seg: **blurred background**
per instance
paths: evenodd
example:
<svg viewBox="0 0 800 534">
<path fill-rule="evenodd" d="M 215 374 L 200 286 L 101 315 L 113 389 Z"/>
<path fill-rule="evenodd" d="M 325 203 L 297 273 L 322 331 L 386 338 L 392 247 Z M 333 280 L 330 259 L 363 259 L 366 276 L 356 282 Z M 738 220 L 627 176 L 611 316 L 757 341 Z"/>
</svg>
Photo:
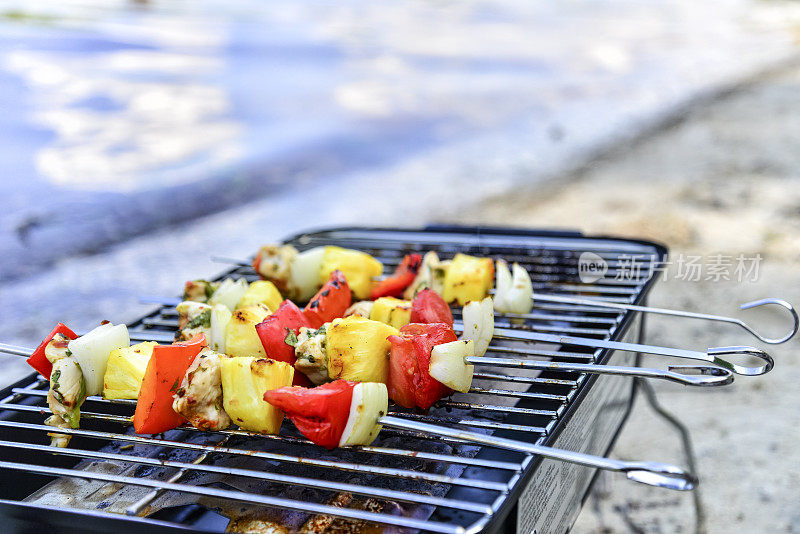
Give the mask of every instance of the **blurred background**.
<svg viewBox="0 0 800 534">
<path fill-rule="evenodd" d="M 280 1 L 0 1 L 0 307 L 0 341 L 31 346 L 59 320 L 84 331 L 102 319 L 131 320 L 147 310 L 138 295 L 177 295 L 185 280 L 219 272 L 210 254 L 248 258 L 259 245 L 311 228 L 345 224 L 415 226 L 433 222 L 559 227 L 662 241 L 677 255 L 744 255 L 761 258 L 756 276 L 743 280 L 705 279 L 689 281 L 667 276 L 652 295 L 655 305 L 734 315 L 742 302 L 772 295 L 800 304 L 800 3 L 781 0 L 654 0 L 314 2 Z M 709 532 L 800 532 L 800 477 L 797 340 L 771 350 L 778 364 L 772 374 L 712 394 L 659 384 L 661 401 L 693 430 L 700 468 L 705 526 Z M 576 532 L 691 532 L 698 522 L 691 499 L 603 478 L 575 525 Z M 677 436 L 640 404 L 614 452 L 621 457 L 682 461 Z M 648 342 L 693 348 L 749 343 L 737 330 L 660 318 L 650 322 Z M 28 372 L 22 361 L 0 357 L 3 386 Z M 742 315 L 781 332 L 783 317 Z"/>
</svg>

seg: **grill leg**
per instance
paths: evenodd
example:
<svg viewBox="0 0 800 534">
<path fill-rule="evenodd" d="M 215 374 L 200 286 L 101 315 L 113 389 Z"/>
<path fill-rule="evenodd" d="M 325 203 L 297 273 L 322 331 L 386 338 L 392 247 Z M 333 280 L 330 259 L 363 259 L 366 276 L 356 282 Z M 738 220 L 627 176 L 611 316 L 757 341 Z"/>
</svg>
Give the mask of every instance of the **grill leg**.
<svg viewBox="0 0 800 534">
<path fill-rule="evenodd" d="M 690 471 L 696 474 L 696 458 L 689 431 L 684 424 L 679 421 L 675 416 L 665 410 L 660 404 L 656 396 L 655 391 L 649 381 L 645 379 L 637 378 L 637 389 L 641 391 L 652 409 L 679 432 L 682 442 L 687 465 Z M 705 517 L 705 513 L 702 501 L 699 487 L 695 487 L 692 493 L 696 515 L 696 534 L 706 534 Z"/>
<path fill-rule="evenodd" d="M 654 389 L 648 380 L 636 377 L 634 398 L 637 392 L 641 391 L 651 408 L 663 419 L 677 430 L 680 435 L 684 450 L 687 467 L 693 473 L 697 474 L 696 465 L 696 458 L 689 430 L 681 421 L 662 407 L 658 400 Z M 706 534 L 706 518 L 699 485 L 691 491 L 695 510 L 695 534 Z M 640 317 L 641 322 L 638 334 L 640 344 L 644 343 L 645 331 L 645 317 L 643 313 Z M 639 366 L 641 361 L 641 354 L 637 354 L 635 365 Z"/>
</svg>

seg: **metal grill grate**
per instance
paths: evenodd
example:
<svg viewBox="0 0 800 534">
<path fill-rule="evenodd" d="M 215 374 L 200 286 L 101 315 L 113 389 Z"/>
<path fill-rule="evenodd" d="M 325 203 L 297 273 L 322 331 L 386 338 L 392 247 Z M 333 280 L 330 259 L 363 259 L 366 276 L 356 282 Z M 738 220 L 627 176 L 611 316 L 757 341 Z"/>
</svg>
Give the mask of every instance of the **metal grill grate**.
<svg viewBox="0 0 800 534">
<path fill-rule="evenodd" d="M 91 396 L 84 405 L 81 428 L 74 431 L 70 449 L 54 449 L 46 445 L 46 381 L 32 377 L 6 390 L 0 403 L 0 468 L 22 482 L 1 492 L 5 504 L 76 510 L 165 529 L 173 523 L 139 517 L 173 505 L 195 502 L 229 516 L 262 517 L 279 521 L 303 521 L 319 515 L 428 531 L 454 533 L 496 528 L 535 469 L 534 458 L 520 453 L 485 454 L 485 449 L 456 439 L 433 439 L 406 431 L 385 429 L 373 446 L 326 452 L 310 444 L 286 422 L 280 436 L 259 436 L 236 430 L 202 433 L 188 427 L 153 437 L 136 436 L 130 427 L 134 401 L 111 401 Z M 447 228 L 418 231 L 362 229 L 338 229 L 300 235 L 288 241 L 301 249 L 330 244 L 368 251 L 392 271 L 406 252 L 436 250 L 443 259 L 459 252 L 520 262 L 530 273 L 537 292 L 641 303 L 654 280 L 653 269 L 663 257 L 664 249 L 648 243 L 500 230 L 479 232 Z M 444 425 L 457 425 L 541 444 L 549 444 L 557 426 L 563 424 L 566 412 L 596 379 L 583 374 L 500 369 L 478 365 L 471 393 L 443 400 L 425 415 L 394 407 L 391 415 Z M 536 303 L 530 317 L 497 316 L 497 326 L 602 339 L 620 339 L 632 317 L 618 311 L 570 304 Z M 486 356 L 518 356 L 522 348 L 544 359 L 602 364 L 609 358 L 609 351 L 494 340 Z M 129 326 L 132 339 L 169 340 L 177 325 L 174 308 L 161 307 Z M 591 284 L 579 283 L 578 259 L 584 251 L 604 257 L 609 269 L 604 279 Z M 256 279 L 250 268 L 236 267 L 223 274 Z M 62 493 L 78 487 L 86 499 L 66 498 Z M 64 482 L 82 478 L 81 487 Z M 639 271 L 626 270 L 635 261 Z"/>
</svg>

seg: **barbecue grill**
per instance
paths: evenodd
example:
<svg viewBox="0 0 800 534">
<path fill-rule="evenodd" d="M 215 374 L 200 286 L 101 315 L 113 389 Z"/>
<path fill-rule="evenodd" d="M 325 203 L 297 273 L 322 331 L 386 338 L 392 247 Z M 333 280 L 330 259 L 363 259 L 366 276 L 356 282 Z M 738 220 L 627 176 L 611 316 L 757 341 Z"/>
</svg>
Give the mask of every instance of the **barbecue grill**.
<svg viewBox="0 0 800 534">
<path fill-rule="evenodd" d="M 414 530 L 448 533 L 473 532 L 563 532 L 568 530 L 591 486 L 596 469 L 468 442 L 456 437 L 435 437 L 409 429 L 386 429 L 372 446 L 326 451 L 307 442 L 286 422 L 279 436 L 254 435 L 241 431 L 199 432 L 187 427 L 150 437 L 134 435 L 130 423 L 134 401 L 113 401 L 90 397 L 82 407 L 81 429 L 60 431 L 73 436 L 68 449 L 55 449 L 46 445 L 51 427 L 43 426 L 48 382 L 33 374 L 0 392 L 0 511 L 9 529 L 26 532 L 46 523 L 63 531 L 174 532 L 189 530 L 215 532 L 273 524 L 311 528 Z M 583 236 L 579 233 L 439 226 L 416 230 L 345 228 L 303 233 L 286 241 L 301 250 L 320 245 L 334 245 L 365 250 L 393 270 L 405 253 L 435 250 L 445 260 L 458 252 L 516 261 L 529 270 L 536 292 L 644 306 L 667 250 L 652 242 Z M 395 407 L 389 415 L 411 422 L 431 423 L 597 455 L 608 455 L 630 411 L 635 383 L 624 376 L 564 372 L 560 370 L 507 369 L 478 364 L 471 393 L 441 401 L 426 415 Z M 643 340 L 642 316 L 629 311 L 570 303 L 536 302 L 531 317 L 498 319 L 497 326 L 518 332 L 537 332 L 621 342 Z M 518 357 L 523 352 L 548 361 L 596 365 L 633 365 L 637 356 L 634 352 L 519 340 L 492 341 L 491 355 Z M 163 305 L 128 326 L 133 339 L 170 340 L 176 326 L 175 309 Z M 582 284 L 578 261 L 585 251 L 598 255 L 609 268 L 604 278 Z M 257 279 L 251 268 L 238 265 L 219 275 Z"/>
</svg>

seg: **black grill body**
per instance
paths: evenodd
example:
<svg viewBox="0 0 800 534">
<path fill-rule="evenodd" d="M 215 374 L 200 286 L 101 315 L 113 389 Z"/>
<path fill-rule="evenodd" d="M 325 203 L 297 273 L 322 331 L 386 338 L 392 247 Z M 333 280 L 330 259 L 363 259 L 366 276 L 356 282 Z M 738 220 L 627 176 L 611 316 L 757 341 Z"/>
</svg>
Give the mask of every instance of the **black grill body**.
<svg viewBox="0 0 800 534">
<path fill-rule="evenodd" d="M 569 529 L 591 487 L 596 470 L 527 455 L 386 429 L 376 443 L 364 450 L 323 452 L 306 441 L 286 422 L 279 437 L 258 437 L 235 431 L 206 434 L 178 429 L 144 443 L 125 422 L 132 413 L 132 404 L 91 398 L 84 405 L 85 416 L 70 445 L 70 456 L 41 447 L 49 442 L 43 425 L 47 384 L 33 374 L 0 392 L 0 462 L 13 463 L 13 469 L 0 469 L 0 513 L 6 532 L 38 532 L 46 529 L 62 532 L 224 532 L 229 519 L 261 518 L 296 527 L 320 513 L 383 526 L 389 531 L 478 532 L 563 532 Z M 644 305 L 667 249 L 651 242 L 601 237 L 585 237 L 577 233 L 517 229 L 436 226 L 418 230 L 339 228 L 303 233 L 286 240 L 301 250 L 320 245 L 337 245 L 371 252 L 391 272 L 405 253 L 435 250 L 444 259 L 458 252 L 517 261 L 531 272 L 535 292 L 594 297 Z M 627 417 L 635 388 L 630 378 L 570 373 L 517 371 L 476 367 L 475 391 L 446 400 L 425 415 L 395 408 L 394 415 L 445 425 L 462 425 L 470 430 L 600 455 L 608 454 Z M 535 319 L 499 320 L 505 327 L 602 339 L 642 342 L 642 319 L 629 312 L 575 305 L 539 303 L 534 308 Z M 519 357 L 518 348 L 535 352 L 535 358 L 631 366 L 637 355 L 618 351 L 511 342 L 497 344 L 496 356 Z M 128 326 L 132 335 L 166 341 L 176 327 L 174 309 L 163 306 Z M 578 272 L 580 256 L 589 251 L 607 261 L 608 272 L 602 280 L 582 284 Z M 214 468 L 240 467 L 261 478 L 204 472 L 191 467 L 153 466 L 151 458 Z M 355 484 L 357 491 L 347 508 L 324 507 L 344 491 L 336 490 L 335 483 Z M 257 279 L 249 267 L 235 267 L 220 275 Z M 80 484 L 92 485 L 93 493 L 84 496 Z M 369 494 L 368 489 L 385 490 L 384 496 Z M 124 512 L 138 502 L 135 516 Z M 631 262 L 639 267 L 627 272 Z"/>
</svg>

